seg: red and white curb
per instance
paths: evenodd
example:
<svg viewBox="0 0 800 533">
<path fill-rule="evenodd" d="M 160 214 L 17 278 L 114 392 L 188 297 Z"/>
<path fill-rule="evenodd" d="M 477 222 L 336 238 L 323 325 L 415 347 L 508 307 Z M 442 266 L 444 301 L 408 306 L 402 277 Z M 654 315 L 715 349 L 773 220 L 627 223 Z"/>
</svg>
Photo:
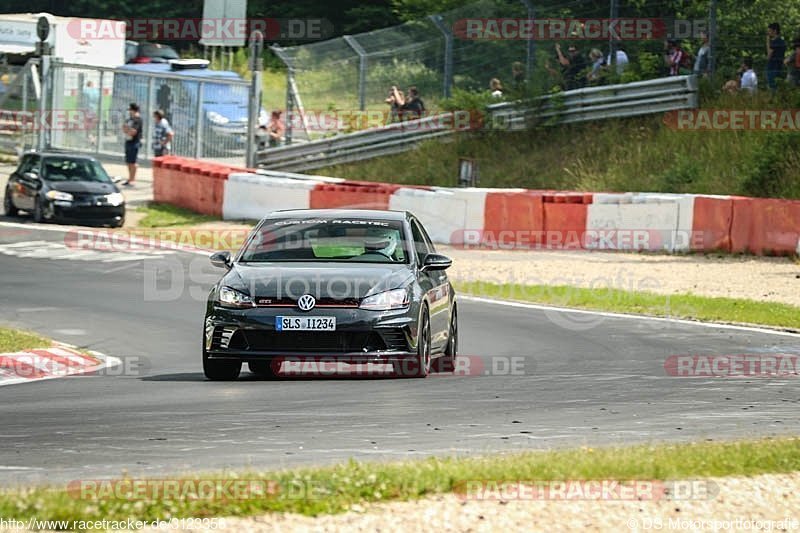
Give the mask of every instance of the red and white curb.
<svg viewBox="0 0 800 533">
<path fill-rule="evenodd" d="M 87 374 L 121 365 L 122 361 L 118 358 L 93 351 L 80 352 L 72 346 L 60 343 L 48 348 L 34 349 L 10 353 L 0 353 L 0 386 L 32 382 L 75 375 Z"/>
</svg>

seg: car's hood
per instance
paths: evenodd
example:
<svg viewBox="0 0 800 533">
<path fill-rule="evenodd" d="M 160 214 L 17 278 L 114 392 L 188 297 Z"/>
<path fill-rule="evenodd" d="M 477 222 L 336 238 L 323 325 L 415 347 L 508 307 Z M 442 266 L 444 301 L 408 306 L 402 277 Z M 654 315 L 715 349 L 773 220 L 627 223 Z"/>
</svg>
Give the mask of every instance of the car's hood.
<svg viewBox="0 0 800 533">
<path fill-rule="evenodd" d="M 225 275 L 221 283 L 254 297 L 295 300 L 305 294 L 310 294 L 319 299 L 360 299 L 372 294 L 406 286 L 412 282 L 414 276 L 410 265 L 401 264 L 337 263 L 307 263 L 235 263 L 231 270 Z"/>
<path fill-rule="evenodd" d="M 50 189 L 70 193 L 84 193 L 101 195 L 113 193 L 118 191 L 117 187 L 112 183 L 91 181 L 65 181 L 63 182 L 48 182 Z"/>
</svg>

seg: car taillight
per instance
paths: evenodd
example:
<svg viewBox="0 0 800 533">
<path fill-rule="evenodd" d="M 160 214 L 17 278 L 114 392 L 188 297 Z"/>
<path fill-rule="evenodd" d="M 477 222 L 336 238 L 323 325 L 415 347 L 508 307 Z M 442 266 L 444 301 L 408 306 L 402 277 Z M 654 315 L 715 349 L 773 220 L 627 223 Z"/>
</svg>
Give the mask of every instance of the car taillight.
<svg viewBox="0 0 800 533">
<path fill-rule="evenodd" d="M 132 60 L 132 63 L 150 63 L 151 61 L 152 60 L 148 57 L 137 57 Z"/>
</svg>

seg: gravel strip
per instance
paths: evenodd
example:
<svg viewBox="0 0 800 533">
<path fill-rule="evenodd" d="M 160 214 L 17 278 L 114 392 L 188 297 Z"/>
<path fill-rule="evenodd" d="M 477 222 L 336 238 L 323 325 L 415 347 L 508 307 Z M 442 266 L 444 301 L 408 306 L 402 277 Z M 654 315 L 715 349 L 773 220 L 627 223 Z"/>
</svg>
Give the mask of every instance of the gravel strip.
<svg viewBox="0 0 800 533">
<path fill-rule="evenodd" d="M 658 530 L 693 531 L 780 531 L 800 530 L 800 473 L 763 475 L 750 478 L 735 477 L 711 479 L 692 486 L 719 490 L 715 496 L 641 501 L 520 501 L 466 501 L 456 495 L 448 494 L 417 501 L 385 503 L 366 506 L 358 505 L 345 514 L 310 517 L 293 514 L 273 514 L 250 518 L 228 518 L 222 531 L 271 532 L 291 531 L 316 532 L 385 532 L 389 531 L 420 532 L 568 531 L 613 532 Z"/>
<path fill-rule="evenodd" d="M 786 303 L 800 306 L 800 263 L 789 258 L 703 255 L 676 255 L 567 251 L 500 251 L 466 250 L 440 246 L 442 253 L 449 255 L 454 261 L 448 272 L 452 279 L 460 281 L 481 281 L 530 285 L 562 285 L 590 288 L 611 288 L 632 291 L 647 291 L 662 294 L 690 293 L 705 296 L 719 296 Z"/>
</svg>

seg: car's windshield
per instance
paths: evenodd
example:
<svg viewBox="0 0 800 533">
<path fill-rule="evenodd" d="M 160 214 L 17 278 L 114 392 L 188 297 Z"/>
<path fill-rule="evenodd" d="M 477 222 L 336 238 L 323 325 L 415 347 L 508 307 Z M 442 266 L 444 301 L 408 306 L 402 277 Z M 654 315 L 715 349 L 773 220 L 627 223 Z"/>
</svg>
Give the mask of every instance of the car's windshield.
<svg viewBox="0 0 800 533">
<path fill-rule="evenodd" d="M 78 181 L 111 182 L 111 180 L 99 162 L 87 159 L 72 158 L 66 157 L 49 157 L 44 159 L 42 167 L 43 175 L 42 177 L 51 181 Z"/>
<path fill-rule="evenodd" d="M 285 261 L 403 263 L 408 263 L 409 254 L 401 222 L 360 218 L 317 218 L 313 219 L 279 219 L 266 221 L 253 236 L 240 256 L 239 260 L 245 262 L 281 262 Z"/>
<path fill-rule="evenodd" d="M 178 59 L 180 58 L 176 51 L 170 46 L 152 43 L 142 43 L 139 48 L 138 55 L 141 57 L 151 57 L 167 59 Z"/>
</svg>

